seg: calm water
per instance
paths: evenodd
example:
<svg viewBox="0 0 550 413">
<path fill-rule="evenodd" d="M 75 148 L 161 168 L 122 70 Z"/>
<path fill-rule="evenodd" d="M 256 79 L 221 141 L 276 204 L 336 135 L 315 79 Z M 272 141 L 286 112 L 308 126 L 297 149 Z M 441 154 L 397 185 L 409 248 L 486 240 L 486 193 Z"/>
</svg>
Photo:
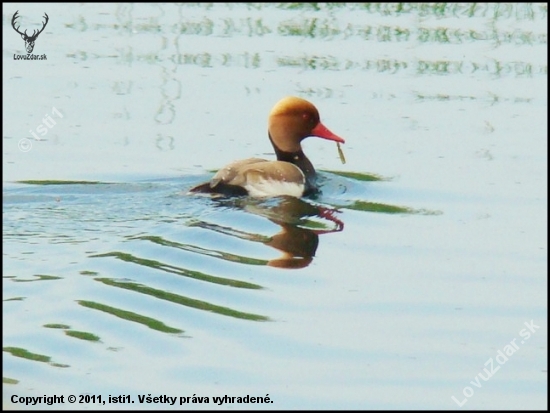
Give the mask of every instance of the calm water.
<svg viewBox="0 0 550 413">
<path fill-rule="evenodd" d="M 8 408 L 24 408 L 19 397 L 64 395 L 64 404 L 33 408 L 168 408 L 164 403 L 140 403 L 140 395 L 177 397 L 176 408 L 335 409 L 547 409 L 547 135 L 547 4 L 280 4 L 151 4 L 4 4 L 3 10 L 3 405 Z M 345 139 L 346 164 L 341 164 L 334 143 L 309 138 L 304 144 L 305 152 L 321 172 L 323 194 L 316 199 L 214 200 L 185 194 L 230 160 L 251 156 L 274 157 L 266 133 L 268 110 L 285 95 L 304 96 L 319 108 L 324 124 Z M 40 30 L 46 12 L 50 20 L 35 42 L 33 54 L 47 56 L 47 60 L 21 60 L 26 45 L 10 24 L 17 10 L 19 30 Z M 68 395 L 96 396 L 87 403 L 68 404 Z M 109 404 L 109 396 L 121 396 L 132 404 Z M 246 395 L 262 398 L 263 404 L 242 403 Z"/>
</svg>

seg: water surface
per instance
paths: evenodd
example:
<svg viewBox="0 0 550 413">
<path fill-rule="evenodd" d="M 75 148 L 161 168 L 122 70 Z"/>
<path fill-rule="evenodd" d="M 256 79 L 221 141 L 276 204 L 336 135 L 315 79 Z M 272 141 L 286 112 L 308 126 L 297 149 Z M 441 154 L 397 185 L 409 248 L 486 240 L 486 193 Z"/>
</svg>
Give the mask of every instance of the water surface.
<svg viewBox="0 0 550 413">
<path fill-rule="evenodd" d="M 11 396 L 74 395 L 131 396 L 131 408 L 165 409 L 168 405 L 139 403 L 139 395 L 190 397 L 181 408 L 358 409 L 547 409 L 547 6 L 543 4 L 426 3 L 362 4 L 49 4 L 31 5 L 20 3 L 3 7 L 3 301 L 3 407 L 22 408 Z M 287 94 L 307 98 L 319 108 L 323 123 L 345 139 L 346 164 L 341 164 L 334 143 L 312 139 L 304 141 L 304 151 L 321 172 L 322 194 L 315 199 L 212 199 L 186 195 L 189 188 L 212 177 L 212 171 L 239 157 L 274 157 L 266 135 L 267 116 L 273 104 Z M 25 54 L 25 44 L 10 24 L 16 10 L 21 28 L 40 29 L 46 11 L 50 22 L 36 40 L 34 54 L 47 54 L 47 61 L 16 60 L 13 56 Z M 33 408 L 130 408 L 110 403 L 38 405 Z M 269 397 L 269 403 L 215 403 L 212 397 Z M 209 397 L 208 403 L 193 403 L 193 396 Z M 500 369 L 488 375 L 490 360 Z"/>
</svg>

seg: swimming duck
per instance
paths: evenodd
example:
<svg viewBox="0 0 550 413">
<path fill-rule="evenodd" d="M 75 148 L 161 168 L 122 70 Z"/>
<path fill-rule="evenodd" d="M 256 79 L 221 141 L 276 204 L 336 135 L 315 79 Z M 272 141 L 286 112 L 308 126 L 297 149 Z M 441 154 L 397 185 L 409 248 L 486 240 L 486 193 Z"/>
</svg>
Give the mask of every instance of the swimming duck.
<svg viewBox="0 0 550 413">
<path fill-rule="evenodd" d="M 277 161 L 270 161 L 259 158 L 249 158 L 232 162 L 218 171 L 210 181 L 199 185 L 191 189 L 189 193 L 205 193 L 229 196 L 236 195 L 248 195 L 254 197 L 268 197 L 286 195 L 297 197 L 307 196 L 318 192 L 316 184 L 316 173 L 312 164 L 302 150 L 301 141 L 309 136 L 313 136 L 341 143 L 345 143 L 344 139 L 336 135 L 321 123 L 318 110 L 311 102 L 297 97 L 289 96 L 284 98 L 275 104 L 269 115 L 268 124 L 268 135 L 277 157 Z"/>
</svg>

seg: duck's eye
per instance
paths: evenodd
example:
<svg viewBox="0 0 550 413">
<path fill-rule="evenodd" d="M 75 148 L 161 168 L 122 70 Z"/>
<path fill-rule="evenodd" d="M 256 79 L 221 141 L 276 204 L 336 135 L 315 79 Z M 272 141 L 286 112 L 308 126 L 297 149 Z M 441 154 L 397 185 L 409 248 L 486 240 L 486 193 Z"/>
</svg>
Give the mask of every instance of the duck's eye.
<svg viewBox="0 0 550 413">
<path fill-rule="evenodd" d="M 307 113 L 303 113 L 302 116 L 303 119 L 307 121 L 311 120 L 310 119 L 310 115 Z"/>
</svg>

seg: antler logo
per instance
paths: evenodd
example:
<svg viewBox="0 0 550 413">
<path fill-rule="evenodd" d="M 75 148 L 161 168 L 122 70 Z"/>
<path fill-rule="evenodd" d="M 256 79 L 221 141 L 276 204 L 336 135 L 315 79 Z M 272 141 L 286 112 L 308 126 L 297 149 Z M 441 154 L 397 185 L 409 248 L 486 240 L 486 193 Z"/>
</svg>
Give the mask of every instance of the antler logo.
<svg viewBox="0 0 550 413">
<path fill-rule="evenodd" d="M 43 31 L 47 24 L 49 20 L 48 14 L 44 13 L 45 21 L 41 30 L 38 31 L 34 30 L 32 35 L 28 37 L 26 29 L 23 34 L 19 29 L 19 25 L 16 29 L 15 25 L 18 15 L 18 11 L 16 11 L 12 19 L 12 26 L 17 33 L 19 33 L 25 42 L 25 46 L 28 54 L 32 53 L 34 48 L 35 42 L 39 34 Z"/>
</svg>

